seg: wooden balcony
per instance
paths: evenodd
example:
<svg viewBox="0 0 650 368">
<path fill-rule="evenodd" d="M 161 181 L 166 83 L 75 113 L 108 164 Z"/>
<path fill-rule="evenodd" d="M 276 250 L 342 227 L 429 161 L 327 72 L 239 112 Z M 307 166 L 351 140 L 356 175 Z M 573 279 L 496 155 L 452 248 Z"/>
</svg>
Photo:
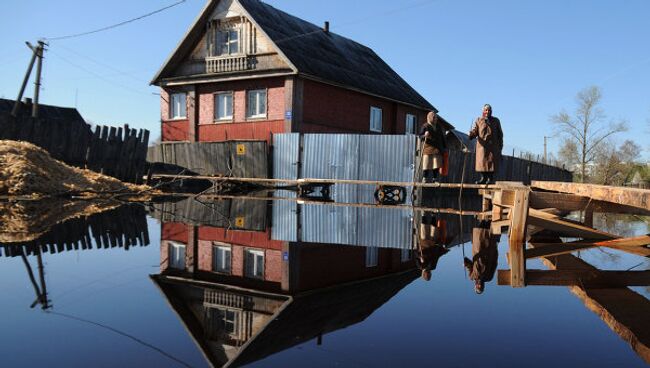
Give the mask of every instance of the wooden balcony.
<svg viewBox="0 0 650 368">
<path fill-rule="evenodd" d="M 229 56 L 207 57 L 206 60 L 206 73 L 217 73 L 232 72 L 243 71 L 251 69 L 250 57 L 246 55 L 241 55 L 237 56 Z"/>
</svg>

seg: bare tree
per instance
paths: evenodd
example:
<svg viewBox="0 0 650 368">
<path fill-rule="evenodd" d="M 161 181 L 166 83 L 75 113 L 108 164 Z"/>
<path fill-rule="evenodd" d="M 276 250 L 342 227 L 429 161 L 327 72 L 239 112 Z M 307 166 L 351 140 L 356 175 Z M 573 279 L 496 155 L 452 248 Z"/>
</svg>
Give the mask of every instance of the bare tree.
<svg viewBox="0 0 650 368">
<path fill-rule="evenodd" d="M 572 140 L 564 139 L 561 146 L 558 152 L 558 157 L 561 162 L 572 171 L 575 169 L 576 165 L 578 165 L 580 160 L 576 143 Z"/>
<path fill-rule="evenodd" d="M 596 86 L 591 86 L 579 92 L 576 97 L 577 107 L 573 117 L 565 111 L 552 116 L 551 121 L 555 123 L 558 130 L 563 136 L 569 140 L 574 142 L 578 150 L 581 182 L 585 182 L 587 174 L 587 165 L 593 162 L 596 155 L 596 150 L 606 139 L 614 134 L 627 130 L 626 122 L 605 122 L 606 117 L 603 111 L 598 106 L 602 97 L 600 88 Z"/>
</svg>

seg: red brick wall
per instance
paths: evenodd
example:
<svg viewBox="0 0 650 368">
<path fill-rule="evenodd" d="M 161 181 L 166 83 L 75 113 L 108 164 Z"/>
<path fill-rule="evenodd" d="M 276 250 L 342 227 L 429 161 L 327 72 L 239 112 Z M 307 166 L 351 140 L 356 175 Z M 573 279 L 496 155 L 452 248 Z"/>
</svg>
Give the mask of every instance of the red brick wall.
<svg viewBox="0 0 650 368">
<path fill-rule="evenodd" d="M 370 133 L 370 106 L 382 108 L 382 134 L 404 134 L 406 113 L 413 113 L 423 118 L 427 115 L 425 111 L 413 108 L 380 98 L 305 79 L 303 95 L 303 122 L 299 126 L 299 132 L 306 133 L 336 132 L 343 133 Z"/>
<path fill-rule="evenodd" d="M 187 244 L 189 239 L 188 228 L 192 226 L 181 223 L 175 223 L 170 222 L 162 224 L 161 235 L 162 240 L 169 240 Z"/>
<path fill-rule="evenodd" d="M 325 244 L 310 244 L 302 243 L 299 253 L 300 274 L 298 290 L 307 290 L 334 285 L 338 283 L 362 280 L 408 269 L 414 266 L 412 261 L 401 263 L 401 251 L 396 249 L 379 249 L 377 267 L 365 267 L 366 248 L 357 246 L 336 246 Z"/>
<path fill-rule="evenodd" d="M 228 230 L 221 228 L 203 226 L 198 229 L 198 240 L 217 241 L 225 243 L 241 245 L 251 247 L 267 249 L 282 250 L 283 241 L 270 240 L 270 229 L 265 232 L 246 231 Z"/>
<path fill-rule="evenodd" d="M 221 141 L 237 139 L 269 140 L 272 133 L 284 133 L 285 93 L 284 88 L 285 78 L 265 78 L 257 79 L 210 84 L 198 86 L 199 114 L 198 141 Z M 255 89 L 267 89 L 267 116 L 263 119 L 246 119 L 247 99 L 247 91 Z M 219 92 L 233 92 L 233 121 L 214 123 L 214 95 Z"/>
<path fill-rule="evenodd" d="M 189 140 L 189 133 L 188 135 L 189 124 L 188 120 L 175 120 L 171 121 L 162 121 L 162 141 L 185 141 Z"/>
</svg>

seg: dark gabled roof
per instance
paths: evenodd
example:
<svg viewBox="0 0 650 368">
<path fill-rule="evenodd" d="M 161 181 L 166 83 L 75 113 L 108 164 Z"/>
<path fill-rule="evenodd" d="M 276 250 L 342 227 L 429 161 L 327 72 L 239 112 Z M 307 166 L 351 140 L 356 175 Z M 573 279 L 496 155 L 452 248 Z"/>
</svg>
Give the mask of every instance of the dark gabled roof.
<svg viewBox="0 0 650 368">
<path fill-rule="evenodd" d="M 45 119 L 47 120 L 58 119 L 71 123 L 86 123 L 80 114 L 77 109 L 73 108 L 55 106 L 39 104 L 39 118 Z M 0 115 L 10 114 L 14 106 L 15 102 L 14 100 L 2 99 L 0 97 Z M 21 107 L 18 114 L 19 117 L 26 117 L 31 116 L 32 110 L 32 104 L 26 104 L 21 101 Z"/>
<path fill-rule="evenodd" d="M 386 98 L 428 110 L 436 109 L 405 81 L 371 49 L 356 42 L 331 32 L 326 32 L 320 27 L 279 10 L 258 0 L 238 0 L 250 17 L 274 43 L 297 71 L 300 74 L 314 79 Z M 153 84 L 157 83 L 176 66 L 198 41 L 201 32 L 205 30 L 204 23 L 218 1 L 214 0 L 208 4 L 176 50 L 154 78 Z"/>
<path fill-rule="evenodd" d="M 238 0 L 244 8 L 298 70 L 302 74 L 374 94 L 427 109 L 435 108 L 406 82 L 371 49 L 354 41 L 331 32 L 326 32 L 320 27 L 279 10 L 258 0 Z"/>
</svg>

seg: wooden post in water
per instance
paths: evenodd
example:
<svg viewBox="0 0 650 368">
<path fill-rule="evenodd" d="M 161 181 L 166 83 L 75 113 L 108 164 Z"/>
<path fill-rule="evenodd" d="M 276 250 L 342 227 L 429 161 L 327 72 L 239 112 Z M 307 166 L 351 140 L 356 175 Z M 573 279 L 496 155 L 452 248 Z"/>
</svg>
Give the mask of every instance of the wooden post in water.
<svg viewBox="0 0 650 368">
<path fill-rule="evenodd" d="M 509 256 L 511 271 L 511 286 L 516 287 L 525 287 L 525 274 L 526 270 L 524 253 L 528 212 L 529 188 L 523 187 L 515 190 L 514 206 L 511 211 L 511 224 L 509 234 Z"/>
</svg>

